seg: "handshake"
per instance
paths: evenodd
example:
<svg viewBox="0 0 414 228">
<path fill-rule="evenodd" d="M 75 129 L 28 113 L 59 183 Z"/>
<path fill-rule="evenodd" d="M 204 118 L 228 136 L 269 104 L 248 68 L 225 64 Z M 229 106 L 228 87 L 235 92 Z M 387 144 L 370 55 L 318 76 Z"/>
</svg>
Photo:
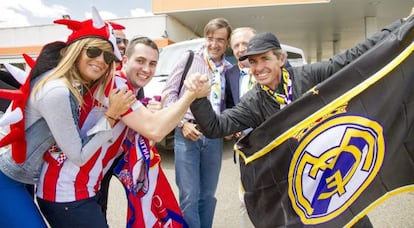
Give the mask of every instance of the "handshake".
<svg viewBox="0 0 414 228">
<path fill-rule="evenodd" d="M 211 88 L 211 82 L 207 74 L 194 73 L 186 77 L 184 84 L 187 90 L 191 92 L 196 98 L 200 98 L 209 96 Z"/>
</svg>

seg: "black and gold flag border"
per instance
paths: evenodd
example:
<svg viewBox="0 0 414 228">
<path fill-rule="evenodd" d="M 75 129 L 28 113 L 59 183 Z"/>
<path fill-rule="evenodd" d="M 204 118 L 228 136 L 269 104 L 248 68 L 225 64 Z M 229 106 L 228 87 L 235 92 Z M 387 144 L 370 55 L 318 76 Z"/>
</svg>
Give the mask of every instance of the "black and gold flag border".
<svg viewBox="0 0 414 228">
<path fill-rule="evenodd" d="M 414 191 L 414 185 L 408 185 L 389 191 L 382 196 L 374 201 L 351 220 L 350 219 L 349 223 L 344 226 L 344 228 L 350 228 L 363 217 L 369 213 L 372 210 L 392 197 L 403 193 L 412 192 Z"/>
</svg>

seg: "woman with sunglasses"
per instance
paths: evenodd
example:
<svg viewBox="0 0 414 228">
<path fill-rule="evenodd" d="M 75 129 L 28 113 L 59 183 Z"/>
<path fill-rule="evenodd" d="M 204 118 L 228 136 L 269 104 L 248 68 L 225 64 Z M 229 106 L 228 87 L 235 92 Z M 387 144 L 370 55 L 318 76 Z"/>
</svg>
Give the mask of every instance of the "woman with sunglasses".
<svg viewBox="0 0 414 228">
<path fill-rule="evenodd" d="M 81 107 L 87 106 L 83 97 L 92 92 L 99 102 L 105 103 L 105 88 L 112 78 L 115 67 L 114 61 L 119 52 L 111 41 L 115 39 L 111 35 L 111 27 L 107 24 L 89 20 L 81 22 L 74 21 L 69 25 L 69 21 L 55 21 L 66 25 L 74 31 L 69 37 L 67 42 L 56 42 L 45 45 L 36 61 L 29 76 L 17 92 L 9 109 L 1 119 L 3 122 L 11 118 L 20 119 L 20 121 L 11 122 L 8 128 L 1 128 L 0 169 L 0 226 L 5 227 L 47 227 L 32 198 L 23 184 L 38 184 L 39 177 L 54 175 L 41 173 L 44 158 L 49 155 L 55 158 L 57 162 L 66 160 L 62 155 L 70 159 L 72 163 L 81 166 L 88 162 L 98 149 L 113 136 L 114 119 L 126 112 L 135 101 L 134 95 L 126 88 L 119 89 L 108 92 L 109 105 L 105 108 L 101 107 L 102 117 L 98 119 L 96 123 L 85 128 L 79 129 Z M 9 66 L 10 70 L 17 74 L 17 70 Z M 105 223 L 96 226 L 104 227 Z M 67 217 L 67 221 L 73 218 Z"/>
</svg>

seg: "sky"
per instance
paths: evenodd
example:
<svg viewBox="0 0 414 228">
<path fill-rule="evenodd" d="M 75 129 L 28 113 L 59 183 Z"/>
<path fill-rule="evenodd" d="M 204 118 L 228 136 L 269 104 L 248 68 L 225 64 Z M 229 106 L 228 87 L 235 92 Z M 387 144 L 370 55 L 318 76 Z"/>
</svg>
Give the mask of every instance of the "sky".
<svg viewBox="0 0 414 228">
<path fill-rule="evenodd" d="M 54 20 L 61 18 L 64 15 L 69 14 L 72 20 L 84 20 L 91 17 L 91 6 L 95 6 L 98 10 L 102 18 L 106 20 L 111 19 L 152 15 L 151 10 L 151 0 L 125 0 L 123 1 L 115 0 L 35 0 L 0 0 L 0 28 L 9 27 L 14 27 L 49 24 L 52 24 Z"/>
</svg>

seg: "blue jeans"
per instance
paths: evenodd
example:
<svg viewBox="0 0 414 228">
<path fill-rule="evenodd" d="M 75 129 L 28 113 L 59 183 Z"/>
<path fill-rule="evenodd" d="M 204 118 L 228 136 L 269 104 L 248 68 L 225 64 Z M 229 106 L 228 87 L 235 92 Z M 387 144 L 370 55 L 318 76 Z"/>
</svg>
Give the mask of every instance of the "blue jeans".
<svg viewBox="0 0 414 228">
<path fill-rule="evenodd" d="M 176 128 L 175 133 L 175 169 L 176 181 L 179 191 L 179 195 L 180 207 L 183 213 L 185 220 L 190 228 L 196 228 L 205 227 L 210 228 L 212 225 L 216 203 L 215 193 L 216 191 L 221 167 L 223 142 L 222 138 L 216 139 L 210 139 L 203 136 L 195 142 L 184 138 L 180 128 Z"/>
<path fill-rule="evenodd" d="M 32 227 L 36 228 L 41 227 L 47 227 L 38 209 L 35 204 L 34 200 L 33 195 L 30 195 L 25 186 L 25 184 L 15 181 L 11 179 L 5 175 L 0 170 L 0 227 Z"/>
<path fill-rule="evenodd" d="M 103 228 L 108 227 L 106 220 L 97 201 L 97 196 L 95 196 L 90 198 L 82 200 L 70 202 L 65 202 L 61 203 L 48 201 L 38 198 L 37 197 L 38 204 L 43 214 L 48 221 L 51 227 L 67 228 L 71 228 L 75 227 L 80 228 Z"/>
</svg>

